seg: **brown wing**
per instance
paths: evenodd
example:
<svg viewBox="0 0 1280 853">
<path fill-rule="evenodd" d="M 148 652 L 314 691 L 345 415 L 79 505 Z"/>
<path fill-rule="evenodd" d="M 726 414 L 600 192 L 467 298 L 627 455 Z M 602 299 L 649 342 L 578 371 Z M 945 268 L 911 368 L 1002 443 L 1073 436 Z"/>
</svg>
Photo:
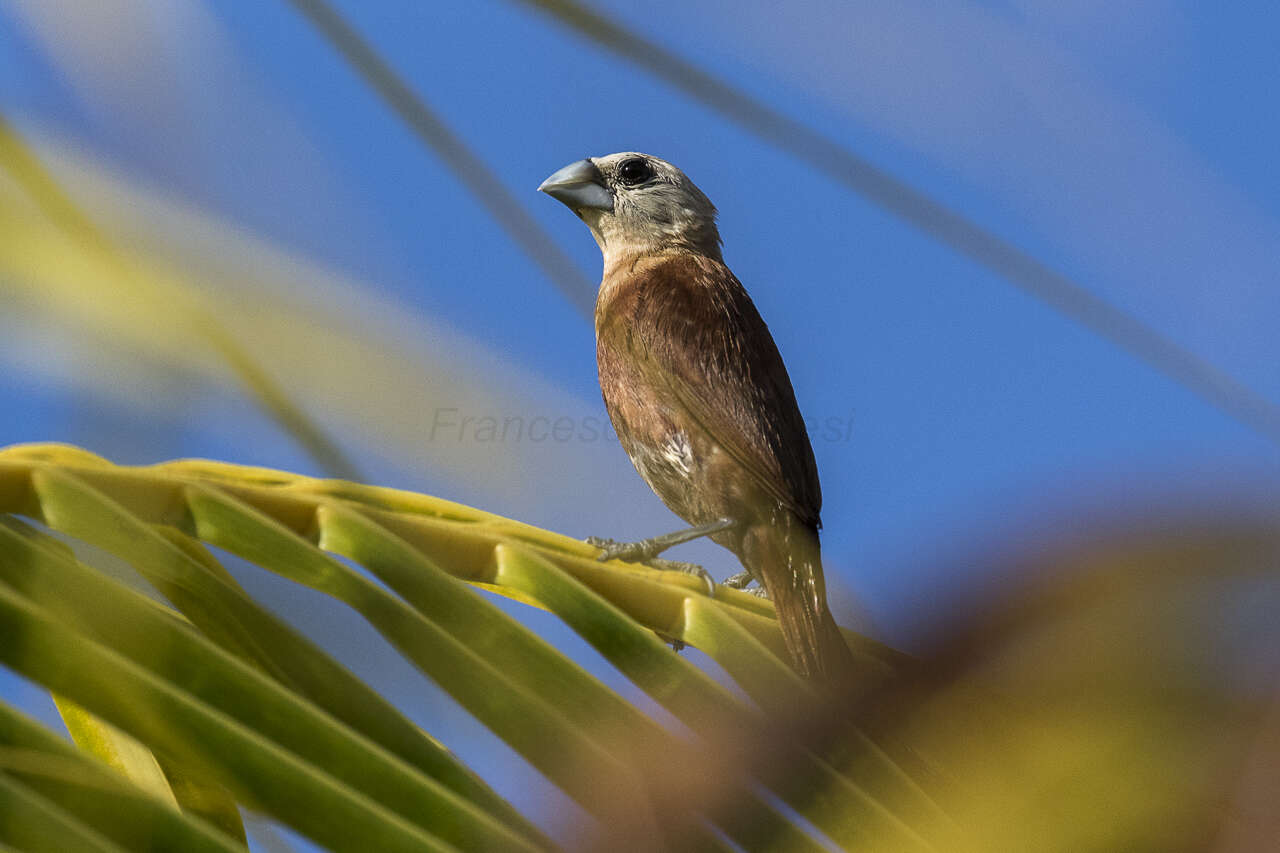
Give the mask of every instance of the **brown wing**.
<svg viewBox="0 0 1280 853">
<path fill-rule="evenodd" d="M 785 366 L 768 329 L 742 285 L 722 262 L 689 253 L 639 263 L 626 272 L 626 297 L 618 299 L 612 321 L 629 323 L 629 346 L 656 368 L 649 374 L 665 384 L 670 395 L 748 473 L 765 493 L 793 511 L 802 521 L 815 527 L 820 526 L 821 492 L 813 453 Z M 601 301 L 608 300 L 608 280 Z M 605 303 L 602 310 L 613 313 Z"/>
</svg>

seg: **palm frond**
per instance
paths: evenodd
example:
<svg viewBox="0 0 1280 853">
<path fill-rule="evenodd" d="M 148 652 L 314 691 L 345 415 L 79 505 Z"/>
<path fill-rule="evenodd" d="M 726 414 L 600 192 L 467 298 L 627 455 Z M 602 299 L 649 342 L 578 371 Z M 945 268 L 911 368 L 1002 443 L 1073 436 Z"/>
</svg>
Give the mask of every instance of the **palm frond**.
<svg viewBox="0 0 1280 853">
<path fill-rule="evenodd" d="M 221 551 L 336 599 L 360 614 L 390 645 L 596 819 L 580 842 L 691 848 L 905 850 L 1031 849 L 1038 838 L 1060 838 L 1074 845 L 1044 849 L 1165 849 L 1169 825 L 1203 832 L 1222 820 L 1224 779 L 1263 719 L 1256 701 L 1220 686 L 1186 661 L 1211 621 L 1198 586 L 1223 580 L 1274 585 L 1275 535 L 1244 527 L 1091 555 L 1073 580 L 1058 579 L 950 630 L 931 654 L 914 659 L 849 633 L 863 673 L 847 695 L 826 696 L 795 677 L 780 660 L 781 639 L 768 602 L 680 575 L 621 563 L 600 564 L 585 543 L 452 502 L 412 493 L 194 459 L 131 469 L 67 446 L 29 445 L 0 450 L 0 454 L 0 661 L 58 694 L 91 753 L 111 756 L 113 731 L 153 775 L 141 786 L 8 709 L 0 707 L 0 815 L 0 842 L 129 847 L 139 832 L 184 839 L 182 849 L 236 849 L 245 839 L 219 799 L 268 815 L 332 849 L 548 849 L 555 842 L 389 702 L 245 591 L 216 555 Z M 676 731 L 642 711 L 479 593 L 485 589 L 552 612 L 684 726 Z M 152 598 L 88 565 L 57 535 L 103 549 L 126 561 L 157 594 Z M 695 644 L 726 670 L 746 695 L 735 694 L 671 648 L 672 642 Z M 1089 827 L 1079 823 L 1105 800 L 1112 812 Z M 216 804 L 202 813 L 183 778 Z M 1168 660 L 1142 659 L 1154 637 Z"/>
</svg>

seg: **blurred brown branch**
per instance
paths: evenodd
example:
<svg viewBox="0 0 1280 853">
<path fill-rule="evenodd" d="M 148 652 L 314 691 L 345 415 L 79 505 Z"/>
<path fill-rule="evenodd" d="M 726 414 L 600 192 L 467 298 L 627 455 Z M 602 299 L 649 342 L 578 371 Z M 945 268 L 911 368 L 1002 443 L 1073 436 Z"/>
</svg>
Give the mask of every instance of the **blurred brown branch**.
<svg viewBox="0 0 1280 853">
<path fill-rule="evenodd" d="M 1265 521 L 1184 517 L 1155 520 L 1145 516 L 1118 534 L 1095 534 L 1008 563 L 994 600 L 955 610 L 922 641 L 922 653 L 843 697 L 779 720 L 747 743 L 727 732 L 723 741 L 678 756 L 658 755 L 644 765 L 651 789 L 664 792 L 668 808 L 716 814 L 734 810 L 723 779 L 797 779 L 797 754 L 814 753 L 854 781 L 871 802 L 902 819 L 909 835 L 868 819 L 853 850 L 1036 851 L 1256 851 L 1278 849 L 1275 818 L 1277 721 L 1271 680 L 1280 669 L 1280 625 L 1270 615 L 1280 603 L 1280 535 Z M 588 849 L 618 848 L 617 835 L 584 833 Z M 885 774 L 894 765 L 909 774 L 915 785 L 906 787 Z M 868 761 L 868 742 L 895 762 Z"/>
</svg>

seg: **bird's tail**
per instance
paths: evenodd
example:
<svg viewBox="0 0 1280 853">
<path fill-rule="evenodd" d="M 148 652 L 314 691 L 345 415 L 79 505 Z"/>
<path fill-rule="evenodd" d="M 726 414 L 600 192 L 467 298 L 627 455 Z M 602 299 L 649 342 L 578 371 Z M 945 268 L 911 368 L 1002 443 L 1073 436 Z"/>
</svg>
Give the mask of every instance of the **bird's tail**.
<svg viewBox="0 0 1280 853">
<path fill-rule="evenodd" d="M 803 675 L 818 681 L 833 683 L 843 680 L 853 669 L 853 658 L 827 605 L 817 531 L 790 513 L 782 513 L 783 517 L 771 524 L 759 524 L 749 528 L 743 540 L 741 558 L 745 566 L 763 585 L 774 603 L 785 643 L 795 669 Z"/>
</svg>

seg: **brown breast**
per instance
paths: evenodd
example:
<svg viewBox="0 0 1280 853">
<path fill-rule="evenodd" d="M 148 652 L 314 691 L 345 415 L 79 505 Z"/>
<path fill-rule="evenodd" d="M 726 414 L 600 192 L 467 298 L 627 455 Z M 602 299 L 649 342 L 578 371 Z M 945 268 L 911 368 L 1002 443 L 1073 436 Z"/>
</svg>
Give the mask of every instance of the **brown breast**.
<svg viewBox="0 0 1280 853">
<path fill-rule="evenodd" d="M 722 262 L 688 252 L 626 259 L 607 268 L 596 307 L 597 357 L 602 394 L 621 441 L 643 476 L 673 509 L 687 518 L 690 498 L 664 492 L 688 491 L 690 477 L 712 497 L 722 492 L 725 500 L 757 500 L 762 495 L 788 508 L 810 526 L 818 526 L 821 496 L 813 454 L 786 369 L 768 330 L 741 284 Z M 681 466 L 684 452 L 692 457 Z"/>
</svg>

